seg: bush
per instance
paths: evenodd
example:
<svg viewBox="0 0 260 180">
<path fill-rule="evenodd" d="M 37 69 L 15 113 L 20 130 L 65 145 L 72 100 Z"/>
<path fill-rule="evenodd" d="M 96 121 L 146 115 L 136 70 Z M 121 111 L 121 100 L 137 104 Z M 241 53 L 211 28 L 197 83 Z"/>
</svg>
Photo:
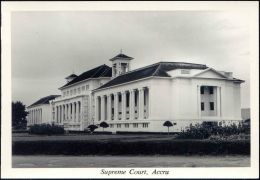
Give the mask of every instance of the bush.
<svg viewBox="0 0 260 180">
<path fill-rule="evenodd" d="M 31 126 L 29 130 L 29 134 L 47 135 L 51 135 L 64 134 L 64 128 L 61 126 L 53 124 L 49 125 L 51 124 L 36 124 L 32 126 Z"/>
<path fill-rule="evenodd" d="M 222 137 L 234 135 L 245 134 L 250 134 L 250 127 L 242 124 L 239 124 L 237 127 L 234 123 L 230 126 L 225 126 L 223 127 L 216 124 L 210 124 L 206 122 L 201 123 L 203 124 L 198 124 L 194 126 L 190 126 L 190 127 L 187 131 L 179 133 L 179 136 L 176 138 L 183 139 L 206 139 L 213 135 L 217 135 Z"/>
<path fill-rule="evenodd" d="M 14 141 L 12 145 L 13 155 L 37 155 L 41 154 L 52 155 L 154 155 L 158 154 L 165 155 L 229 155 L 250 155 L 250 140 L 217 141 L 207 140 L 165 140 L 143 141 L 127 141 L 121 140 L 110 140 L 106 141 L 84 140 L 60 140 L 38 141 Z"/>
</svg>

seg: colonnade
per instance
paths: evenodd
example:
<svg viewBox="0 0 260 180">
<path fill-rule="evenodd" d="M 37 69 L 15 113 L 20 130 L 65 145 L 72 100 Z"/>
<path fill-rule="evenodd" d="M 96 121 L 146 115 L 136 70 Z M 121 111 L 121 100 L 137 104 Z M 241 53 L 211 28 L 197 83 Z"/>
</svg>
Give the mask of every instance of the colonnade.
<svg viewBox="0 0 260 180">
<path fill-rule="evenodd" d="M 80 122 L 81 118 L 81 102 L 79 101 L 75 102 L 74 102 L 66 104 L 59 105 L 55 106 L 55 122 L 59 124 L 63 124 L 64 121 L 75 122 L 75 123 Z"/>
<path fill-rule="evenodd" d="M 34 109 L 27 111 L 29 112 L 27 120 L 28 120 L 28 124 L 38 124 L 42 123 L 42 109 L 40 108 L 38 109 Z"/>
<path fill-rule="evenodd" d="M 143 87 L 141 88 L 128 90 L 100 95 L 95 97 L 95 119 L 99 121 L 114 120 L 128 120 L 143 119 L 147 119 L 149 115 L 149 88 L 147 87 Z"/>
</svg>

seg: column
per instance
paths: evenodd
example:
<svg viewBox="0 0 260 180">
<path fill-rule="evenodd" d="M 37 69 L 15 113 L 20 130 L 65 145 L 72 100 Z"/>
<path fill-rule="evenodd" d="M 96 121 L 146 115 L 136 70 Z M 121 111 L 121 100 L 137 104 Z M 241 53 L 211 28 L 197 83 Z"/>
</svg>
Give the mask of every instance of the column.
<svg viewBox="0 0 260 180">
<path fill-rule="evenodd" d="M 72 122 L 76 121 L 75 120 L 75 105 L 73 101 L 72 106 Z"/>
<path fill-rule="evenodd" d="M 118 95 L 116 92 L 114 95 L 114 120 L 118 120 Z"/>
<path fill-rule="evenodd" d="M 201 86 L 198 85 L 197 88 L 197 96 L 198 106 L 197 104 L 198 108 L 198 117 L 200 120 L 201 116 L 201 97 L 200 90 Z"/>
<path fill-rule="evenodd" d="M 75 102 L 75 122 L 78 122 L 78 102 Z"/>
<path fill-rule="evenodd" d="M 149 102 L 150 98 L 149 100 L 150 96 L 149 98 L 150 91 L 148 87 L 147 86 L 146 95 L 146 118 L 149 118 Z"/>
<path fill-rule="evenodd" d="M 66 103 L 64 106 L 64 112 L 65 110 L 64 115 L 64 121 L 67 121 L 67 118 L 68 108 Z"/>
<path fill-rule="evenodd" d="M 42 123 L 42 109 L 40 109 L 40 123 Z"/>
<path fill-rule="evenodd" d="M 139 119 L 143 119 L 144 117 L 144 92 L 143 88 L 140 88 L 139 91 L 139 108 L 138 106 L 139 110 Z"/>
<path fill-rule="evenodd" d="M 68 103 L 67 106 L 67 122 L 71 121 L 70 120 L 70 103 Z"/>
<path fill-rule="evenodd" d="M 78 122 L 82 121 L 81 120 L 81 102 L 79 100 L 78 105 Z"/>
<path fill-rule="evenodd" d="M 126 120 L 126 95 L 125 91 L 122 91 L 121 93 L 122 103 L 121 104 L 122 108 L 120 109 L 122 109 L 122 113 L 121 120 Z"/>
<path fill-rule="evenodd" d="M 129 110 L 130 120 L 134 120 L 135 119 L 134 115 L 135 117 L 135 91 L 134 90 L 130 90 L 130 99 Z"/>
<path fill-rule="evenodd" d="M 101 111 L 100 109 L 101 113 L 101 121 L 104 121 L 105 119 L 105 97 L 103 94 L 101 97 Z"/>
<path fill-rule="evenodd" d="M 111 120 L 111 96 L 109 93 L 107 96 L 107 120 Z"/>
<path fill-rule="evenodd" d="M 220 117 L 221 115 L 221 87 L 216 87 L 217 102 L 217 116 Z"/>
<path fill-rule="evenodd" d="M 98 97 L 99 99 L 98 95 L 95 99 L 95 121 L 98 121 L 99 119 L 99 101 Z"/>
</svg>

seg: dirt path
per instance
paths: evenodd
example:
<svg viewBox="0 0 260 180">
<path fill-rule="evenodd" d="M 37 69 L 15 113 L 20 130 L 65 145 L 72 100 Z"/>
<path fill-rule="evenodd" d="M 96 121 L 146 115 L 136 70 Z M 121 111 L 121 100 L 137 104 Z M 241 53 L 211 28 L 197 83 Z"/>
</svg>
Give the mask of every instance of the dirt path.
<svg viewBox="0 0 260 180">
<path fill-rule="evenodd" d="M 60 167 L 246 167 L 250 166 L 250 156 L 13 156 L 13 168 L 42 168 L 51 167 L 55 168 Z"/>
</svg>

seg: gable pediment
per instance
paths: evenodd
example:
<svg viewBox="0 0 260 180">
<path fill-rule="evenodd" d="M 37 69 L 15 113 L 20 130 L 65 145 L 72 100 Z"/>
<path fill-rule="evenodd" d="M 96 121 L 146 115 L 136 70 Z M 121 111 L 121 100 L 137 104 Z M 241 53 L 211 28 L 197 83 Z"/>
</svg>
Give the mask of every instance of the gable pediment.
<svg viewBox="0 0 260 180">
<path fill-rule="evenodd" d="M 193 77 L 209 78 L 218 79 L 228 78 L 226 76 L 215 70 L 211 68 L 209 68 L 205 70 L 194 75 Z"/>
</svg>

